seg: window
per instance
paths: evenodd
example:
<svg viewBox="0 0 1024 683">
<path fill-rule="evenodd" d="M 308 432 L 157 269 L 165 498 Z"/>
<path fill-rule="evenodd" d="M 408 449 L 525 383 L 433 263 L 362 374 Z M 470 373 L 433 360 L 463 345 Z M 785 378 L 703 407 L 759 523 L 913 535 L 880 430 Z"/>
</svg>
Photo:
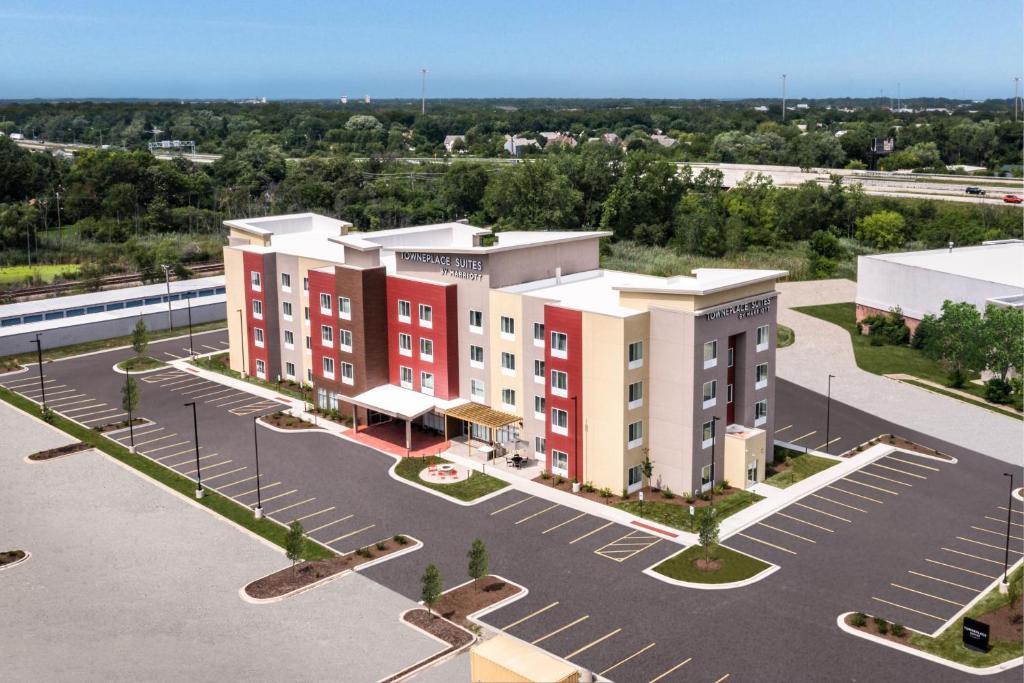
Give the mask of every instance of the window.
<svg viewBox="0 0 1024 683">
<path fill-rule="evenodd" d="M 262 307 L 262 302 L 259 300 L 253 300 L 252 305 L 252 309 L 253 315 L 255 319 L 262 319 L 263 308 Z"/>
<path fill-rule="evenodd" d="M 420 391 L 425 394 L 429 395 L 433 395 L 434 391 L 434 378 L 433 373 L 421 372 L 420 383 L 421 386 Z"/>
<path fill-rule="evenodd" d="M 717 386 L 717 381 L 715 380 L 703 383 L 703 408 L 706 409 L 712 407 L 716 404 Z"/>
<path fill-rule="evenodd" d="M 476 368 L 484 368 L 484 352 L 483 347 L 472 345 L 470 347 L 470 366 Z"/>
<path fill-rule="evenodd" d="M 292 316 L 293 309 L 292 308 L 292 303 L 288 302 L 282 302 L 282 310 L 283 316 L 285 320 L 290 321 L 293 319 Z"/>
<path fill-rule="evenodd" d="M 254 339 L 256 347 L 264 347 L 264 330 L 261 328 L 254 328 Z"/>
<path fill-rule="evenodd" d="M 756 333 L 756 351 L 760 352 L 766 350 L 769 346 L 769 325 L 758 326 Z"/>
<path fill-rule="evenodd" d="M 409 301 L 403 300 L 398 300 L 398 318 L 399 322 L 410 322 L 411 318 L 411 305 Z"/>
<path fill-rule="evenodd" d="M 514 409 L 515 407 L 516 396 L 514 390 L 510 388 L 503 388 L 501 395 L 502 406 L 506 409 Z"/>
<path fill-rule="evenodd" d="M 333 331 L 331 327 L 327 325 L 321 325 L 322 340 L 322 344 L 329 347 L 333 345 Z"/>
<path fill-rule="evenodd" d="M 551 370 L 551 391 L 553 395 L 565 397 L 568 395 L 567 384 L 567 373 L 559 370 Z"/>
<path fill-rule="evenodd" d="M 551 355 L 554 357 L 563 358 L 567 358 L 567 334 L 560 332 L 551 332 Z"/>
<path fill-rule="evenodd" d="M 727 351 L 727 367 L 733 367 L 734 363 L 734 351 L 735 351 L 734 347 L 729 347 Z"/>
<path fill-rule="evenodd" d="M 332 315 L 331 300 L 331 296 L 326 293 L 320 293 L 320 309 L 322 314 L 327 315 Z"/>
<path fill-rule="evenodd" d="M 347 320 L 351 320 L 351 299 L 347 297 L 338 296 L 338 306 L 339 318 Z"/>
<path fill-rule="evenodd" d="M 629 343 L 628 350 L 628 368 L 633 369 L 638 368 L 643 366 L 643 342 L 640 341 Z"/>
<path fill-rule="evenodd" d="M 330 379 L 334 379 L 334 359 L 327 357 L 323 357 L 323 374 L 325 378 Z"/>
<path fill-rule="evenodd" d="M 768 403 L 767 399 L 763 399 L 755 403 L 755 415 L 754 426 L 760 426 L 766 423 L 767 417 Z"/>
<path fill-rule="evenodd" d="M 312 352 L 311 336 L 306 335 L 304 340 L 306 353 L 308 354 Z"/>
<path fill-rule="evenodd" d="M 308 323 L 310 319 L 310 310 L 308 306 L 307 306 L 305 307 L 304 308 L 304 321 Z"/>
<path fill-rule="evenodd" d="M 707 448 L 712 446 L 715 435 L 715 420 L 710 420 L 702 424 L 702 448 Z"/>
<path fill-rule="evenodd" d="M 643 444 L 643 425 L 642 420 L 628 424 L 628 436 L 627 449 L 633 449 Z"/>
<path fill-rule="evenodd" d="M 635 487 L 639 488 L 639 487 L 642 482 L 642 467 L 639 465 L 635 465 L 627 469 L 627 477 L 628 485 L 631 490 Z"/>
<path fill-rule="evenodd" d="M 703 355 L 704 369 L 709 369 L 715 367 L 717 364 L 717 340 L 713 340 L 704 343 L 703 348 Z"/>
<path fill-rule="evenodd" d="M 634 409 L 643 405 L 643 384 L 641 380 L 630 384 L 628 387 L 628 409 Z"/>
<path fill-rule="evenodd" d="M 351 385 L 354 384 L 354 367 L 351 363 L 345 362 L 341 362 L 341 379 L 342 383 Z"/>
<path fill-rule="evenodd" d="M 713 483 L 712 480 L 712 465 L 709 464 L 702 467 L 701 472 L 701 490 L 703 491 L 711 487 Z"/>
<path fill-rule="evenodd" d="M 553 449 L 551 453 L 552 471 L 564 475 L 568 476 L 568 454 L 565 452 Z"/>
<path fill-rule="evenodd" d="M 540 455 L 544 455 L 546 452 L 546 438 L 538 436 L 535 438 L 535 442 L 534 446 L 535 454 Z"/>
<path fill-rule="evenodd" d="M 755 389 L 762 389 L 766 387 L 768 382 L 768 363 L 761 363 L 756 366 L 755 371 Z"/>
<path fill-rule="evenodd" d="M 535 418 L 542 421 L 545 419 L 545 406 L 546 400 L 544 396 L 539 395 L 535 395 L 534 399 L 534 408 Z"/>
<path fill-rule="evenodd" d="M 535 323 L 533 325 L 533 342 L 534 346 L 543 348 L 545 335 L 545 327 L 543 323 Z"/>
<path fill-rule="evenodd" d="M 500 331 L 502 339 L 510 340 L 514 340 L 515 336 L 515 322 L 513 318 L 506 316 L 501 316 L 500 321 Z"/>
<path fill-rule="evenodd" d="M 545 381 L 545 361 L 541 359 L 535 359 L 534 364 L 534 382 L 543 385 Z"/>
<path fill-rule="evenodd" d="M 551 413 L 551 422 L 552 432 L 563 435 L 568 435 L 568 415 L 567 411 L 556 408 L 552 408 Z"/>
<path fill-rule="evenodd" d="M 727 403 L 731 405 L 734 401 L 734 385 L 730 382 L 727 386 Z"/>
<path fill-rule="evenodd" d="M 413 385 L 413 372 L 410 367 L 400 366 L 400 384 L 402 388 L 412 389 Z"/>
<path fill-rule="evenodd" d="M 501 352 L 501 362 L 502 374 L 507 375 L 515 375 L 516 362 L 514 354 L 507 352 Z"/>
<path fill-rule="evenodd" d="M 284 291 L 289 292 L 291 291 L 291 278 L 290 274 L 286 273 L 281 273 L 281 286 Z"/>
<path fill-rule="evenodd" d="M 412 339 L 411 335 L 404 333 L 399 333 L 398 337 L 399 341 L 399 351 L 400 355 L 408 356 L 412 357 Z"/>
<path fill-rule="evenodd" d="M 353 338 L 350 330 L 343 329 L 339 329 L 339 348 L 343 351 L 351 353 L 353 346 Z"/>
<path fill-rule="evenodd" d="M 313 381 L 313 372 L 312 368 L 307 368 L 307 382 L 312 383 Z"/>
<path fill-rule="evenodd" d="M 294 380 L 295 376 L 295 366 L 293 362 L 285 362 L 285 376 L 289 379 Z"/>
<path fill-rule="evenodd" d="M 483 381 L 476 379 L 471 379 L 471 400 L 475 402 L 484 403 L 485 401 L 485 385 Z"/>
<path fill-rule="evenodd" d="M 294 349 L 294 333 L 290 330 L 284 330 L 284 343 L 287 349 Z"/>
<path fill-rule="evenodd" d="M 261 274 L 257 271 L 251 271 L 250 275 L 251 287 L 252 291 L 261 291 Z"/>
<path fill-rule="evenodd" d="M 432 328 L 432 307 L 424 304 L 420 304 L 418 309 L 419 313 L 419 323 L 421 327 Z"/>
<path fill-rule="evenodd" d="M 482 334 L 482 325 L 483 315 L 481 311 L 475 310 L 469 310 L 469 323 L 470 331 L 478 334 Z"/>
<path fill-rule="evenodd" d="M 430 362 L 433 360 L 433 345 L 431 339 L 420 337 L 420 355 L 421 359 Z"/>
<path fill-rule="evenodd" d="M 303 291 L 304 293 L 308 293 L 309 289 L 309 278 L 307 277 L 303 277 Z"/>
<path fill-rule="evenodd" d="M 256 359 L 256 374 L 258 378 L 265 379 L 266 377 L 266 369 L 265 362 L 260 359 Z"/>
</svg>

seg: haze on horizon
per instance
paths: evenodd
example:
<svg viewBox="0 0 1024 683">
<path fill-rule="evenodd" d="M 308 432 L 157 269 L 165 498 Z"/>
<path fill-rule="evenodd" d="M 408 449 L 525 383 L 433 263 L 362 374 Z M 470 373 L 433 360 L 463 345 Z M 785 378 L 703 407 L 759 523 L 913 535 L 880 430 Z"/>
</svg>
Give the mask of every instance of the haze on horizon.
<svg viewBox="0 0 1024 683">
<path fill-rule="evenodd" d="M 713 3 L 655 1 L 632 4 L 602 0 L 563 2 L 556 8 L 541 0 L 496 1 L 480 7 L 468 2 L 395 0 L 382 4 L 309 0 L 300 4 L 259 0 L 188 0 L 146 8 L 113 0 L 39 0 L 31 5 L 0 1 L 0 99 L 67 98 L 306 99 L 371 96 L 375 98 L 419 98 L 421 66 L 428 69 L 428 98 L 552 97 L 579 98 L 717 98 L 778 97 L 781 73 L 787 73 L 789 98 L 895 96 L 898 83 L 903 97 L 1011 98 L 1024 51 L 1024 0 L 988 0 L 982 4 L 942 0 L 865 1 L 839 6 L 808 0 L 766 3 L 743 0 Z"/>
</svg>

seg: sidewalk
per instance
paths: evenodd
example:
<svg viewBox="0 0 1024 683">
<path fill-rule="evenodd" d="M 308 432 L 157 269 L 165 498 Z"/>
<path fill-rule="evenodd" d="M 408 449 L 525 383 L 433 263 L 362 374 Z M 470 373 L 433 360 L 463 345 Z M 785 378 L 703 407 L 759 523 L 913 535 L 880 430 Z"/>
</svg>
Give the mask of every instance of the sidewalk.
<svg viewBox="0 0 1024 683">
<path fill-rule="evenodd" d="M 777 351 L 777 376 L 821 394 L 826 394 L 828 374 L 835 375 L 831 387 L 833 399 L 899 425 L 1006 462 L 1019 463 L 1019 445 L 1024 434 L 1024 425 L 1018 420 L 864 371 L 857 367 L 848 332 L 833 324 L 790 310 L 794 306 L 854 301 L 856 284 L 845 280 L 779 283 L 780 305 L 778 322 L 793 329 L 796 335 L 796 344 Z"/>
</svg>

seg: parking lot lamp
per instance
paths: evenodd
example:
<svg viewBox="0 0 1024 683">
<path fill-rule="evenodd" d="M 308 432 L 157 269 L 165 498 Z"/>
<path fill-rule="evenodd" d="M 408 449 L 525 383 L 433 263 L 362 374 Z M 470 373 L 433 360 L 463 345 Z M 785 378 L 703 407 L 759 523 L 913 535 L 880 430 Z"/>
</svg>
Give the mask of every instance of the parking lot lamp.
<svg viewBox="0 0 1024 683">
<path fill-rule="evenodd" d="M 130 378 L 130 374 L 126 367 L 125 372 L 125 403 L 127 407 L 128 424 L 130 435 L 130 449 L 132 453 L 135 453 L 134 435 L 133 430 L 132 402 L 130 394 L 128 392 Z"/>
<path fill-rule="evenodd" d="M 578 443 L 578 396 L 573 395 L 570 399 L 573 404 L 573 421 L 574 425 L 573 430 L 574 452 L 574 469 L 573 480 L 577 482 L 583 482 L 582 475 L 581 477 Z"/>
<path fill-rule="evenodd" d="M 710 481 L 710 488 L 713 488 L 715 483 L 715 457 L 717 433 L 718 429 L 718 424 L 721 419 L 717 416 L 713 416 L 712 421 L 713 425 L 712 430 L 712 443 Z"/>
<path fill-rule="evenodd" d="M 172 313 L 169 280 L 169 275 L 171 268 L 171 266 L 167 264 L 161 264 L 165 277 L 167 297 L 168 317 L 168 330 L 173 329 Z"/>
<path fill-rule="evenodd" d="M 258 426 L 257 424 L 259 416 L 257 414 L 254 418 L 254 448 L 256 472 L 256 482 L 257 504 L 254 509 L 254 513 L 255 519 L 260 519 L 264 516 L 261 504 L 261 491 L 259 465 L 258 450 Z"/>
<path fill-rule="evenodd" d="M 831 381 L 836 377 L 830 373 L 828 376 L 828 385 L 826 405 L 826 434 L 825 451 L 827 455 L 830 451 L 830 405 Z"/>
<path fill-rule="evenodd" d="M 199 499 L 203 498 L 204 493 L 202 487 L 199 454 L 198 432 L 197 425 L 196 403 L 193 401 L 184 404 L 185 408 L 191 406 L 193 415 L 195 450 L 197 473 L 197 487 L 195 493 L 195 497 Z"/>
<path fill-rule="evenodd" d="M 1013 485 L 1014 475 L 1011 473 L 1004 473 L 1004 476 L 1008 476 L 1010 481 L 1007 510 L 1007 521 L 1004 560 L 1004 568 L 1003 587 L 1008 586 L 1008 559 L 1010 539 L 1012 506 L 1013 496 Z"/>
<path fill-rule="evenodd" d="M 191 309 L 190 301 L 191 299 L 191 293 L 188 294 L 190 295 L 186 297 L 188 317 L 188 321 L 190 352 L 190 357 L 195 358 L 194 348 L 192 328 Z"/>
<path fill-rule="evenodd" d="M 35 335 L 35 339 L 31 340 L 37 347 L 37 358 L 38 370 L 41 393 L 42 408 L 45 412 L 46 407 L 45 386 L 43 376 L 42 363 L 41 342 L 40 337 L 41 333 L 37 332 Z"/>
<path fill-rule="evenodd" d="M 247 343 L 247 338 L 243 319 L 242 310 L 240 307 L 237 311 L 239 317 L 240 327 L 240 349 L 242 356 L 242 366 L 241 375 L 244 380 L 246 376 L 245 347 Z"/>
</svg>

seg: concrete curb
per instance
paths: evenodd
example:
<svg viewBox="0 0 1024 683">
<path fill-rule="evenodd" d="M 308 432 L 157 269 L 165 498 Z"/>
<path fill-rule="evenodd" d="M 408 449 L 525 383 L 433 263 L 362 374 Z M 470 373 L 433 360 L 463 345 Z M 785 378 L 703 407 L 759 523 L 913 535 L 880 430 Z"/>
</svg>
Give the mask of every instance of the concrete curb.
<svg viewBox="0 0 1024 683">
<path fill-rule="evenodd" d="M 262 427 L 277 432 L 285 434 L 321 433 L 327 431 L 322 428 L 312 425 L 308 428 L 292 429 L 287 429 L 268 424 L 261 419 L 256 422 Z"/>
<path fill-rule="evenodd" d="M 32 553 L 28 551 L 22 551 L 26 554 L 21 558 L 11 563 L 5 564 L 7 565 L 0 566 L 0 571 L 4 571 L 25 563 L 32 557 Z"/>
<path fill-rule="evenodd" d="M 15 370 L 11 370 L 0 374 L 0 379 L 10 375 L 19 375 L 28 371 L 29 366 L 25 365 L 21 365 L 19 369 Z"/>
<path fill-rule="evenodd" d="M 671 578 L 655 571 L 655 567 L 684 552 L 685 548 L 678 552 L 642 570 L 642 573 L 650 577 L 668 584 L 686 588 L 701 590 L 726 590 L 744 587 L 759 582 L 779 570 L 780 566 L 749 554 L 729 548 L 735 552 L 751 557 L 765 563 L 768 567 L 750 578 L 738 581 L 725 583 L 703 583 L 689 582 Z"/>
<path fill-rule="evenodd" d="M 516 582 L 514 582 L 498 574 L 492 573 L 490 575 L 518 588 L 520 591 L 513 595 L 507 597 L 489 606 L 467 615 L 468 620 L 487 630 L 496 630 L 479 620 L 483 617 L 525 597 L 529 594 L 529 590 L 524 586 Z M 472 583 L 471 580 L 454 587 L 445 593 Z"/>
<path fill-rule="evenodd" d="M 147 418 L 137 416 L 132 419 L 142 419 L 144 422 L 133 427 L 137 430 L 156 425 L 158 424 Z M 102 435 L 107 436 L 111 434 L 117 434 L 123 432 L 128 432 L 129 428 L 128 426 L 114 430 L 110 430 L 105 432 L 101 432 Z"/>
<path fill-rule="evenodd" d="M 246 588 L 253 583 L 265 577 L 260 577 L 239 588 L 238 592 L 239 596 L 244 602 L 255 605 L 261 605 L 274 603 L 282 601 L 290 597 L 303 593 L 341 578 L 354 572 L 351 568 L 323 578 L 313 583 L 303 586 L 283 595 L 263 599 L 250 597 L 246 592 Z"/>
<path fill-rule="evenodd" d="M 123 350 L 132 348 L 131 344 L 126 345 L 97 350 L 60 358 L 47 360 L 44 359 L 44 363 L 51 362 L 59 362 L 112 352 L 113 351 Z M 172 341 L 189 338 L 187 331 L 184 334 L 171 337 L 167 337 L 154 340 L 150 340 L 151 345 L 167 341 Z M 225 327 L 193 333 L 193 337 L 220 332 L 228 330 L 226 324 Z"/>
<path fill-rule="evenodd" d="M 125 361 L 120 361 L 112 366 L 112 370 L 119 375 L 123 375 L 127 372 L 131 376 L 148 374 L 166 370 L 171 367 L 165 363 L 158 367 L 145 370 L 127 370 L 117 367 L 118 363 Z"/>
<path fill-rule="evenodd" d="M 441 498 L 452 503 L 465 507 L 477 505 L 507 492 L 510 487 L 506 486 L 488 494 L 469 501 L 464 501 L 449 495 L 400 476 L 396 472 L 397 467 L 404 456 L 399 456 L 368 446 L 371 449 L 395 459 L 394 463 L 388 470 L 388 475 L 393 479 L 424 492 Z M 339 434 L 340 437 L 348 439 L 357 443 L 362 443 L 343 435 Z"/>
<path fill-rule="evenodd" d="M 385 681 L 391 681 L 395 683 L 409 679 L 427 668 L 439 665 L 450 660 L 465 650 L 473 646 L 478 640 L 477 636 L 463 627 L 453 622 L 448 622 L 468 634 L 472 638 L 469 643 L 461 647 L 456 648 L 447 642 L 405 620 L 403 616 L 415 610 L 423 609 L 423 606 L 419 606 L 402 611 L 398 616 L 399 622 L 409 627 L 444 645 L 445 649 L 421 659 L 406 667 L 405 672 L 400 678 L 395 673 L 380 679 L 378 683 Z"/>
<path fill-rule="evenodd" d="M 900 644 L 860 630 L 845 623 L 845 618 L 854 612 L 847 612 L 839 615 L 836 621 L 837 625 L 842 631 L 855 636 L 932 662 L 967 674 L 985 676 L 1003 672 L 1024 664 L 1024 657 L 1019 657 L 999 664 L 984 668 L 972 667 L 945 659 L 932 654 L 907 645 Z"/>
<path fill-rule="evenodd" d="M 359 565 L 353 568 L 353 571 L 360 573 L 367 568 L 372 567 L 411 553 L 424 547 L 424 543 L 420 540 L 407 534 L 398 534 L 414 541 L 414 543 L 400 550 L 390 554 Z"/>
</svg>

